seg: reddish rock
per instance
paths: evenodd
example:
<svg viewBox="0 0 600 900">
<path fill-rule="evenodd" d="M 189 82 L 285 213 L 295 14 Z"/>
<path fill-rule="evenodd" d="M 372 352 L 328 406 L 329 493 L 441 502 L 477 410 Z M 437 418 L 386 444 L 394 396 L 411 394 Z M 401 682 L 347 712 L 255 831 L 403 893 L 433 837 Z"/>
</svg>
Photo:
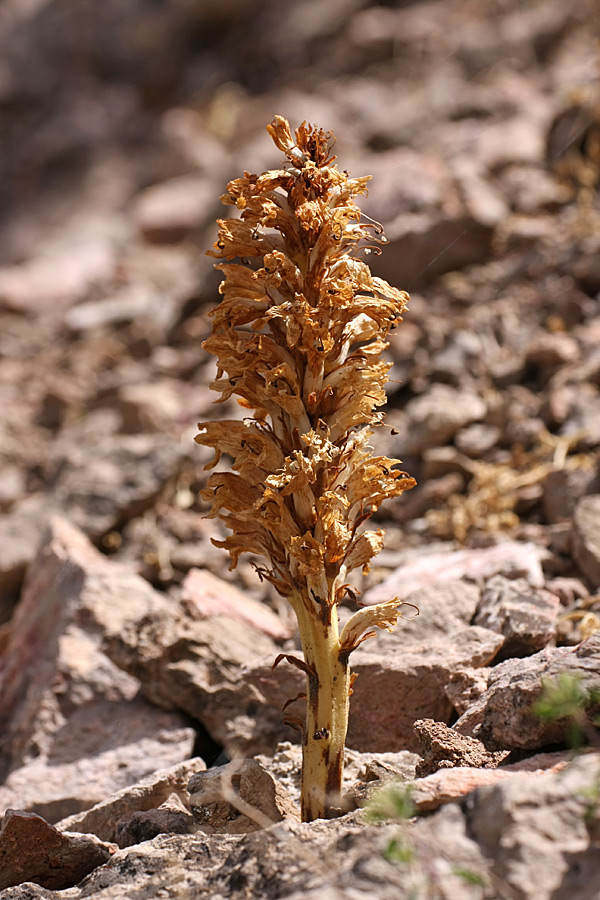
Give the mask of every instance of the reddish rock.
<svg viewBox="0 0 600 900">
<path fill-rule="evenodd" d="M 10 773 L 4 784 L 0 786 L 0 813 L 6 808 L 18 804 L 21 809 L 41 815 L 51 823 L 88 809 L 123 788 L 151 773 L 189 757 L 193 750 L 196 734 L 185 717 L 178 713 L 160 710 L 140 697 L 127 701 L 92 701 L 74 710 L 57 734 L 48 736 L 48 754 L 30 760 Z M 90 646 L 84 646 L 83 650 L 90 652 Z"/>
<path fill-rule="evenodd" d="M 418 750 L 418 743 L 412 727 L 417 719 L 432 718 L 437 721 L 450 722 L 453 710 L 443 688 L 455 672 L 467 667 L 485 666 L 494 658 L 502 638 L 485 629 L 467 625 L 456 619 L 454 625 L 448 632 L 441 631 L 435 636 L 427 636 L 423 641 L 407 642 L 393 635 L 375 639 L 357 650 L 352 659 L 352 667 L 357 676 L 351 706 L 347 745 L 358 750 L 397 751 L 403 749 Z"/>
<path fill-rule="evenodd" d="M 118 391 L 118 408 L 121 415 L 123 432 L 135 434 L 167 431 L 174 428 L 183 413 L 183 400 L 181 386 L 177 381 L 164 379 L 150 383 L 135 383 L 121 386 Z"/>
<path fill-rule="evenodd" d="M 385 254 L 371 265 L 373 272 L 391 282 L 409 284 L 412 289 L 428 284 L 441 274 L 480 262 L 487 258 L 491 249 L 493 229 L 476 221 L 462 208 L 457 211 L 436 214 L 428 211 L 400 215 L 388 224 L 384 223 L 388 241 Z M 433 257 L 431 251 L 433 246 L 441 248 L 441 252 Z"/>
<path fill-rule="evenodd" d="M 557 469 L 548 473 L 543 480 L 543 509 L 546 520 L 550 523 L 557 523 L 571 518 L 579 501 L 588 491 L 597 477 L 591 468 L 579 468 L 571 470 L 563 469 Z"/>
<path fill-rule="evenodd" d="M 547 900 L 559 898 L 596 898 L 600 890 L 599 851 L 592 836 L 598 819 L 597 805 L 590 798 L 600 774 L 600 759 L 596 752 L 573 760 L 563 759 L 544 771 L 518 771 L 509 773 L 500 768 L 494 772 L 497 783 L 480 788 L 467 801 L 469 833 L 492 862 L 492 873 L 506 888 L 503 896 Z"/>
<path fill-rule="evenodd" d="M 420 743 L 421 760 L 417 765 L 415 774 L 419 778 L 432 774 L 438 770 L 457 767 L 496 768 L 506 755 L 506 750 L 490 754 L 480 740 L 460 734 L 441 722 L 436 722 L 430 718 L 414 722 L 414 729 Z"/>
<path fill-rule="evenodd" d="M 37 815 L 10 809 L 5 812 L 0 831 L 0 890 L 26 882 L 33 882 L 51 890 L 63 890 L 74 886 L 93 870 L 107 861 L 116 848 L 101 842 L 89 835 L 62 834 Z"/>
<path fill-rule="evenodd" d="M 524 774 L 532 776 L 531 786 L 535 789 L 536 780 L 563 771 L 571 759 L 567 752 L 539 754 L 521 763 L 491 768 L 476 768 L 468 766 L 459 766 L 455 768 L 443 768 L 436 772 L 416 780 L 411 796 L 418 812 L 429 812 L 448 802 L 462 799 L 479 788 L 498 784 L 515 779 L 518 785 Z"/>
<path fill-rule="evenodd" d="M 5 465 L 0 472 L 0 512 L 6 512 L 17 501 L 24 496 L 27 492 L 25 475 L 21 468 L 15 465 Z"/>
<path fill-rule="evenodd" d="M 459 716 L 466 712 L 479 698 L 483 694 L 487 687 L 490 669 L 486 667 L 474 668 L 465 667 L 452 675 L 444 689 L 445 693 L 453 708 Z"/>
<path fill-rule="evenodd" d="M 241 675 L 259 659 L 274 660 L 279 649 L 277 644 L 262 631 L 246 622 L 221 616 L 192 619 L 188 607 L 178 606 L 166 597 L 142 622 L 134 616 L 107 642 L 106 651 L 115 663 L 141 680 L 144 695 L 163 708 L 183 711 L 201 723 L 230 756 L 248 755 L 271 750 L 282 734 L 281 711 L 275 708 L 266 708 L 259 692 Z"/>
<path fill-rule="evenodd" d="M 52 512 L 52 502 L 41 493 L 25 497 L 14 504 L 11 509 L 0 517 L 0 546 L 2 550 L 0 557 L 0 594 L 16 596 L 22 582 L 27 565 L 33 558 L 43 530 Z"/>
<path fill-rule="evenodd" d="M 79 530 L 62 519 L 54 519 L 36 558 L 28 570 L 22 596 L 15 613 L 6 649 L 0 660 L 0 766 L 4 777 L 12 774 L 0 793 L 5 805 L 14 804 L 21 793 L 20 803 L 40 804 L 46 814 L 58 817 L 96 802 L 102 796 L 144 775 L 154 767 L 174 762 L 189 753 L 194 737 L 188 721 L 178 714 L 153 711 L 145 701 L 138 699 L 139 681 L 119 670 L 102 651 L 103 642 L 114 630 L 119 631 L 129 616 L 140 622 L 159 597 L 149 585 L 131 571 L 103 557 Z"/>
</svg>

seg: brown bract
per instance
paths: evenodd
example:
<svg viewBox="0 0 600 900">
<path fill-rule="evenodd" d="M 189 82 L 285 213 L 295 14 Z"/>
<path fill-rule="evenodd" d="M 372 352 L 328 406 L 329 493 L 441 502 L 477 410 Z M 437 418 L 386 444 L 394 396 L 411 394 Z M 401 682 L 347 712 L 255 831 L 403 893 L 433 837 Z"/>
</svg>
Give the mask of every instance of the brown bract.
<svg viewBox="0 0 600 900">
<path fill-rule="evenodd" d="M 294 142 L 287 121 L 278 115 L 267 130 L 286 157 L 284 168 L 257 175 L 247 173 L 230 183 L 222 201 L 239 209 L 239 218 L 219 220 L 219 236 L 211 255 L 227 260 L 217 266 L 223 273 L 222 301 L 212 313 L 213 329 L 203 348 L 217 357 L 218 373 L 212 387 L 221 393 L 221 402 L 235 395 L 243 407 L 254 411 L 254 417 L 243 421 L 203 422 L 196 440 L 215 449 L 215 465 L 223 452 L 233 458 L 232 471 L 212 474 L 202 495 L 211 503 L 211 516 L 219 516 L 233 532 L 217 545 L 228 549 L 234 566 L 243 551 L 266 558 L 266 565 L 258 570 L 285 596 L 299 596 L 317 611 L 340 600 L 347 573 L 358 567 L 365 569 L 382 544 L 381 531 L 363 531 L 361 527 L 386 498 L 399 495 L 415 484 L 398 466 L 400 461 L 372 455 L 369 445 L 370 427 L 381 422 L 389 364 L 381 359 L 388 332 L 401 318 L 409 296 L 373 275 L 361 256 L 386 240 L 377 223 L 363 223 L 354 197 L 366 192 L 368 177 L 352 178 L 337 169 L 330 154 L 331 134 L 304 124 L 297 129 Z"/>
</svg>

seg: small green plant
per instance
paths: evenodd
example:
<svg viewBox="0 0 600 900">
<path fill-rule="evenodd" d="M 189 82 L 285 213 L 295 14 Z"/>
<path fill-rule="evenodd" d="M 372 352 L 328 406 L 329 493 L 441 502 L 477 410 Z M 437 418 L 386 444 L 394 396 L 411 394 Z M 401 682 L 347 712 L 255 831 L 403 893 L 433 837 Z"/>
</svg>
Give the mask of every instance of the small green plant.
<svg viewBox="0 0 600 900">
<path fill-rule="evenodd" d="M 413 799 L 413 785 L 400 782 L 390 782 L 374 792 L 365 808 L 365 818 L 370 823 L 395 820 L 407 820 L 413 818 L 416 814 L 416 809 Z"/>
<path fill-rule="evenodd" d="M 590 785 L 580 788 L 577 792 L 584 802 L 585 806 L 585 812 L 584 817 L 586 824 L 591 825 L 596 818 L 600 807 L 600 778 L 596 778 Z"/>
<path fill-rule="evenodd" d="M 397 822 L 397 834 L 389 840 L 382 853 L 384 859 L 389 863 L 404 868 L 406 877 L 405 898 L 438 897 L 447 896 L 447 892 L 440 889 L 448 869 L 448 862 L 444 859 L 440 866 L 439 851 L 425 836 L 423 831 L 417 840 L 411 833 L 417 811 L 413 797 L 414 785 L 400 782 L 390 782 L 374 792 L 364 810 L 365 819 L 369 824 Z M 470 885 L 483 888 L 488 887 L 489 882 L 485 875 L 473 869 L 458 865 L 451 865 L 450 870 L 453 875 Z"/>
<path fill-rule="evenodd" d="M 408 841 L 395 838 L 390 841 L 383 853 L 384 858 L 390 863 L 398 865 L 405 865 L 411 863 L 415 857 L 415 847 Z"/>
<path fill-rule="evenodd" d="M 364 221 L 354 197 L 366 193 L 369 177 L 352 178 L 336 167 L 331 152 L 332 134 L 302 123 L 293 139 L 288 122 L 278 115 L 267 129 L 285 158 L 282 168 L 256 175 L 248 172 L 229 183 L 221 202 L 237 209 L 240 217 L 218 220 L 219 234 L 211 255 L 224 261 L 215 267 L 223 273 L 222 300 L 212 312 L 212 333 L 202 346 L 217 358 L 217 376 L 211 387 L 221 394 L 220 403 L 234 396 L 250 417 L 200 423 L 197 441 L 215 450 L 214 466 L 225 453 L 233 459 L 231 470 L 212 473 L 202 496 L 232 533 L 216 545 L 229 550 L 234 568 L 242 552 L 265 560 L 254 568 L 289 602 L 297 618 L 304 659 L 282 653 L 274 662 L 288 661 L 306 674 L 306 716 L 287 715 L 286 721 L 303 734 L 301 806 L 303 821 L 333 815 L 339 803 L 352 680 L 349 655 L 378 628 L 392 630 L 404 605 L 397 599 L 358 610 L 340 630 L 338 622 L 338 604 L 354 591 L 347 577 L 356 568 L 365 571 L 384 543 L 382 530 L 364 530 L 364 525 L 386 499 L 397 497 L 416 483 L 399 468 L 400 460 L 375 455 L 369 443 L 373 426 L 381 424 L 389 364 L 382 357 L 388 333 L 400 322 L 409 296 L 372 274 L 363 257 L 386 241 L 380 225 Z"/>
<path fill-rule="evenodd" d="M 451 872 L 464 881 L 469 884 L 485 887 L 488 885 L 487 879 L 480 873 L 472 869 L 459 866 L 453 866 Z"/>
<path fill-rule="evenodd" d="M 598 729 L 600 719 L 597 715 L 590 718 L 589 710 L 600 706 L 600 691 L 596 689 L 585 689 L 580 676 L 568 673 L 562 673 L 554 680 L 543 681 L 543 690 L 538 700 L 532 707 L 534 714 L 547 721 L 568 720 L 567 738 L 569 745 L 575 750 L 588 743 L 596 746 L 599 742 Z"/>
</svg>

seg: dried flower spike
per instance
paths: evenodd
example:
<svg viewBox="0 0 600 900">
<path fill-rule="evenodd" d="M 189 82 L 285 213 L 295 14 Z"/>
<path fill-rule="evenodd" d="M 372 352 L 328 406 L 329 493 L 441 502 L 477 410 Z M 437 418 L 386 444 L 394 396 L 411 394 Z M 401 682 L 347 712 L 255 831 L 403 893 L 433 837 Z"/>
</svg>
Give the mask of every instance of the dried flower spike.
<svg viewBox="0 0 600 900">
<path fill-rule="evenodd" d="M 250 419 L 200 423 L 197 441 L 215 449 L 214 467 L 223 452 L 233 458 L 232 471 L 211 474 L 202 495 L 232 534 L 216 544 L 229 550 L 234 568 L 242 551 L 266 560 L 256 571 L 289 601 L 297 617 L 305 660 L 281 656 L 306 672 L 306 721 L 290 715 L 286 720 L 303 732 L 302 815 L 304 821 L 331 815 L 339 802 L 351 682 L 348 655 L 378 627 L 391 630 L 403 605 L 397 599 L 358 611 L 339 633 L 337 606 L 346 594 L 348 573 L 357 567 L 365 571 L 382 546 L 383 532 L 361 528 L 385 499 L 399 495 L 416 483 L 397 467 L 399 460 L 374 455 L 368 443 L 372 426 L 381 422 L 389 364 L 381 359 L 388 333 L 406 308 L 408 295 L 373 275 L 360 256 L 386 240 L 378 223 L 364 223 L 353 197 L 366 192 L 368 177 L 352 178 L 337 169 L 330 154 L 331 134 L 303 123 L 292 137 L 287 120 L 277 115 L 267 130 L 286 158 L 283 168 L 230 181 L 222 202 L 238 208 L 241 217 L 218 221 L 219 236 L 211 255 L 227 260 L 215 267 L 223 271 L 222 302 L 212 311 L 213 329 L 203 348 L 217 357 L 218 374 L 211 387 L 221 392 L 221 401 L 235 395 L 243 408 L 255 411 Z"/>
</svg>

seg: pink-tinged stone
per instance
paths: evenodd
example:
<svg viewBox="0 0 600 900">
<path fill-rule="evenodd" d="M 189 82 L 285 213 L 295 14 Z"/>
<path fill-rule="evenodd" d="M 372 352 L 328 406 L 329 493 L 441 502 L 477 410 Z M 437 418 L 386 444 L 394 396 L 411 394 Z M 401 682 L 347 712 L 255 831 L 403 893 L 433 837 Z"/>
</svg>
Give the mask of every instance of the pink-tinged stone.
<svg viewBox="0 0 600 900">
<path fill-rule="evenodd" d="M 416 807 L 420 812 L 431 811 L 446 803 L 462 798 L 479 787 L 496 784 L 505 780 L 522 776 L 526 774 L 542 778 L 552 774 L 556 774 L 564 769 L 571 758 L 571 753 L 566 752 L 540 754 L 518 763 L 497 768 L 480 768 L 464 767 L 444 768 L 414 782 L 414 791 L 411 796 Z"/>
<path fill-rule="evenodd" d="M 65 307 L 71 306 L 87 296 L 92 288 L 107 281 L 112 275 L 115 263 L 114 249 L 109 242 L 93 237 L 89 239 L 82 239 L 79 244 L 62 247 L 44 256 L 40 256 L 19 265 L 0 268 L 0 308 L 27 313 L 37 312 L 50 306 Z"/>
<path fill-rule="evenodd" d="M 285 640 L 292 636 L 294 630 L 289 627 L 268 607 L 244 595 L 239 589 L 209 572 L 193 567 L 187 574 L 182 585 L 181 600 L 193 607 L 195 613 L 199 613 L 202 618 L 218 617 L 222 616 L 249 624 L 278 641 Z"/>
<path fill-rule="evenodd" d="M 541 561 L 544 550 L 530 542 L 505 541 L 494 546 L 481 549 L 470 549 L 424 554 L 394 570 L 383 582 L 367 592 L 362 601 L 368 605 L 384 602 L 394 596 L 405 598 L 413 591 L 439 584 L 458 580 L 465 577 L 472 579 L 486 579 L 498 574 L 514 577 L 518 575 L 525 577 L 530 585 L 541 587 L 544 583 Z"/>
</svg>

